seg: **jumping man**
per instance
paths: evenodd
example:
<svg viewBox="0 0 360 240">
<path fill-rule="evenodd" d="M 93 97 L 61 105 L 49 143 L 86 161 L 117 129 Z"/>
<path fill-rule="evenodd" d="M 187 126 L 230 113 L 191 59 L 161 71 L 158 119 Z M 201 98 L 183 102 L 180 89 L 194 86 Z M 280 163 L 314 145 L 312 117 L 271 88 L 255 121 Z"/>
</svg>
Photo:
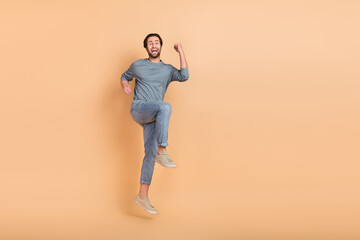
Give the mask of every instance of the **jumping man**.
<svg viewBox="0 0 360 240">
<path fill-rule="evenodd" d="M 157 210 L 150 203 L 148 196 L 148 190 L 151 183 L 155 162 L 165 167 L 176 167 L 176 165 L 170 158 L 166 149 L 168 145 L 168 133 L 169 121 L 172 109 L 170 104 L 163 101 L 167 88 L 172 81 L 178 81 L 183 82 L 189 79 L 189 72 L 183 49 L 180 43 L 174 45 L 175 51 L 179 53 L 180 61 L 180 71 L 170 64 L 166 64 L 160 59 L 160 55 L 163 42 L 160 36 L 156 33 L 149 33 L 144 40 L 143 45 L 147 52 L 149 57 L 144 59 L 137 60 L 130 65 L 129 69 L 122 74 L 121 79 L 121 83 L 124 93 L 131 94 L 131 88 L 128 82 L 135 78 L 134 96 L 132 102 L 130 112 L 133 120 L 143 127 L 143 132 L 145 154 L 141 168 L 140 185 L 139 194 L 136 196 L 135 203 L 141 206 L 149 213 L 156 214 Z"/>
</svg>

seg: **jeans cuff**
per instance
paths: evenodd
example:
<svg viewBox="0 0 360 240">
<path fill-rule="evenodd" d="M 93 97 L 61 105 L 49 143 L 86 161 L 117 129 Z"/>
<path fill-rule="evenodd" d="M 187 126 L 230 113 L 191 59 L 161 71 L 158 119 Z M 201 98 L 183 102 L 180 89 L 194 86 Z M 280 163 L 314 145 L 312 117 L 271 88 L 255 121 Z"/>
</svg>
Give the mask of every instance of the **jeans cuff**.
<svg viewBox="0 0 360 240">
<path fill-rule="evenodd" d="M 151 182 L 150 181 L 142 180 L 141 179 L 140 184 L 143 184 L 150 185 Z"/>
</svg>

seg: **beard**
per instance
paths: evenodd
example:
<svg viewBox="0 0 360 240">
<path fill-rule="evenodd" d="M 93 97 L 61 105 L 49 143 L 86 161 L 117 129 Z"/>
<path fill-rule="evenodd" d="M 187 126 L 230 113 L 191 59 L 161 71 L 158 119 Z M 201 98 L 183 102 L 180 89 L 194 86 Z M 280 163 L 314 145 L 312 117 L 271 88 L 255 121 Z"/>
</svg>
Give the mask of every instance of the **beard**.
<svg viewBox="0 0 360 240">
<path fill-rule="evenodd" d="M 152 53 L 148 51 L 149 58 L 155 58 L 159 57 L 161 52 L 160 53 L 160 49 L 157 53 Z"/>
</svg>

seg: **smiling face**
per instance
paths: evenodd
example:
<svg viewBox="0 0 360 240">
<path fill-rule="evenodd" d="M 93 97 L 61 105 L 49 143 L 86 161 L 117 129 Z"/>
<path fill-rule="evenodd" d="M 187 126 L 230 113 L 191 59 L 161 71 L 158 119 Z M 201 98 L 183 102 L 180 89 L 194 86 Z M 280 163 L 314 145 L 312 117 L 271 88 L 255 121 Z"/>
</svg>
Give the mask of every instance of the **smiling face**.
<svg viewBox="0 0 360 240">
<path fill-rule="evenodd" d="M 148 53 L 150 59 L 151 58 L 158 58 L 160 56 L 161 50 L 161 44 L 159 38 L 155 36 L 151 36 L 153 37 L 149 37 L 147 41 L 147 45 L 146 49 Z"/>
</svg>

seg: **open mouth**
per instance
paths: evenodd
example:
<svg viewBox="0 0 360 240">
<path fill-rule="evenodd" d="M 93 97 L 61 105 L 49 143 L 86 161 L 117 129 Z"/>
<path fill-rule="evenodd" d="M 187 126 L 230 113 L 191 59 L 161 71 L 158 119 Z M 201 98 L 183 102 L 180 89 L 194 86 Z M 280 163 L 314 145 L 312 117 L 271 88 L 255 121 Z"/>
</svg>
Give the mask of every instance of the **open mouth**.
<svg viewBox="0 0 360 240">
<path fill-rule="evenodd" d="M 152 53 L 157 53 L 159 51 L 156 49 L 151 50 Z"/>
</svg>

